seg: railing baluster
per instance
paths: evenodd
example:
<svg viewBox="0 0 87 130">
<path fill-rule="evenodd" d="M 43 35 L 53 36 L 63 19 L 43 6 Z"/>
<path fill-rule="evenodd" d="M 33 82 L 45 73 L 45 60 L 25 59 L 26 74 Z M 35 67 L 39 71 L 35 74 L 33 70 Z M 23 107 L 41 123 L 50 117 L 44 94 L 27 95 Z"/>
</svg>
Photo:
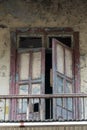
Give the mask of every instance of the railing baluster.
<svg viewBox="0 0 87 130">
<path fill-rule="evenodd" d="M 75 120 L 77 120 L 77 101 L 75 97 Z"/>
<path fill-rule="evenodd" d="M 72 99 L 72 121 L 74 118 L 74 108 L 73 101 L 73 97 Z"/>
<path fill-rule="evenodd" d="M 17 106 L 16 108 L 15 106 L 15 115 L 14 120 L 17 121 L 17 117 L 18 109 L 17 107 L 19 107 L 18 104 L 19 106 L 19 101 L 18 100 L 20 99 L 13 99 L 15 103 Z"/>
<path fill-rule="evenodd" d="M 12 119 L 12 115 L 13 115 L 11 110 L 12 108 L 11 109 L 12 105 L 12 99 L 13 98 L 9 99 L 9 107 L 10 111 L 9 118 L 10 122 Z"/>
<path fill-rule="evenodd" d="M 34 97 L 32 100 L 32 121 L 34 121 Z"/>
<path fill-rule="evenodd" d="M 5 119 L 6 115 L 6 97 L 4 100 L 4 122 L 6 118 Z"/>
<path fill-rule="evenodd" d="M 40 121 L 41 113 L 41 102 L 40 98 L 38 98 L 39 100 L 39 119 Z"/>
<path fill-rule="evenodd" d="M 68 98 L 66 98 L 66 118 L 68 121 Z"/>
<path fill-rule="evenodd" d="M 26 119 L 29 120 L 29 98 L 27 98 L 27 108 Z"/>
<path fill-rule="evenodd" d="M 62 118 L 63 106 L 63 98 L 61 98 L 62 102 L 61 107 L 61 117 L 59 118 Z"/>
<path fill-rule="evenodd" d="M 23 113 L 23 97 L 21 100 L 21 121 L 22 119 L 23 115 L 22 117 Z"/>
<path fill-rule="evenodd" d="M 61 114 L 61 119 L 63 119 L 63 112 L 65 105 L 65 100 L 64 102 L 65 98 L 60 98 L 62 99 L 62 103 Z"/>
<path fill-rule="evenodd" d="M 76 108 L 75 99 L 77 98 L 73 97 L 73 103 L 74 115 L 74 121 L 76 118 Z"/>
<path fill-rule="evenodd" d="M 77 101 L 78 105 L 77 103 L 78 109 L 77 107 L 78 111 L 78 121 L 79 119 L 79 102 L 80 104 L 79 100 L 80 101 L 78 97 L 77 99 Z"/>
<path fill-rule="evenodd" d="M 45 109 L 42 106 L 44 102 L 44 106 L 45 108 L 45 102 L 47 98 L 49 101 L 49 119 L 52 119 L 52 115 L 54 118 L 54 120 L 58 119 L 59 116 L 59 119 L 66 119 L 68 122 L 71 119 L 78 120 L 76 119 L 80 120 L 82 119 L 86 120 L 86 103 L 87 95 L 80 94 L 67 94 L 63 95 L 58 94 L 54 95 L 22 95 L 16 95 L 18 96 L 13 95 L 12 98 L 9 94 L 9 96 L 4 95 L 3 97 L 1 94 L 0 98 L 2 102 L 1 103 L 3 102 L 4 107 L 4 109 L 2 105 L 1 107 L 1 111 L 3 109 L 2 113 L 3 115 L 2 119 L 5 121 L 8 119 L 6 112 L 7 112 L 6 107 L 8 106 L 10 114 L 13 114 L 15 113 L 14 118 L 13 115 L 12 116 L 12 120 L 10 115 L 9 121 L 16 121 L 16 117 L 18 118 L 19 115 L 20 119 L 21 120 L 25 121 L 25 115 L 27 122 L 31 117 L 32 121 L 36 120 L 35 121 L 40 119 L 40 121 L 43 120 L 43 110 Z M 55 116 L 51 114 L 53 114 L 52 105 L 55 105 L 55 104 L 58 106 L 54 108 L 56 108 L 55 111 L 57 111 L 57 109 L 60 109 L 60 113 L 58 112 Z M 14 102 L 14 108 L 15 112 L 14 111 L 10 112 L 11 108 L 9 107 L 11 107 Z M 17 108 L 19 108 L 20 106 L 21 110 L 17 112 Z M 25 109 L 26 106 L 23 105 L 26 105 L 26 100 L 27 102 L 27 108 Z M 54 100 L 56 101 L 55 103 L 54 104 Z M 64 115 L 65 113 L 66 115 L 66 116 Z M 17 103 L 18 100 L 18 105 Z M 52 103 L 53 100 L 53 104 Z M 46 109 L 48 109 L 47 107 Z M 45 115 L 45 112 L 44 113 Z"/>
<path fill-rule="evenodd" d="M 50 101 L 50 120 L 52 118 L 51 115 L 51 98 L 49 99 Z"/>
<path fill-rule="evenodd" d="M 85 119 L 85 108 L 84 101 L 84 97 L 83 99 L 83 119 Z"/>
</svg>

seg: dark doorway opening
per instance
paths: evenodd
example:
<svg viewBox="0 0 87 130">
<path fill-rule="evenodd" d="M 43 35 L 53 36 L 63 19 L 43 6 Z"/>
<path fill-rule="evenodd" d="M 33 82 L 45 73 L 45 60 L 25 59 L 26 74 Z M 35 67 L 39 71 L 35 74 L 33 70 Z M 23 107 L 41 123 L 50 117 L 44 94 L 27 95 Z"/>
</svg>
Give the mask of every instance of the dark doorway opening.
<svg viewBox="0 0 87 130">
<path fill-rule="evenodd" d="M 46 67 L 45 72 L 45 93 L 48 94 L 52 94 L 52 88 L 51 81 L 51 77 L 52 63 L 52 50 L 47 50 L 46 48 L 45 58 L 46 58 L 45 62 L 46 60 L 45 65 L 45 69 Z M 47 120 L 48 119 L 52 118 L 52 100 L 50 99 L 46 99 L 46 106 L 45 104 L 46 108 L 45 110 L 46 110 L 45 116 Z"/>
</svg>

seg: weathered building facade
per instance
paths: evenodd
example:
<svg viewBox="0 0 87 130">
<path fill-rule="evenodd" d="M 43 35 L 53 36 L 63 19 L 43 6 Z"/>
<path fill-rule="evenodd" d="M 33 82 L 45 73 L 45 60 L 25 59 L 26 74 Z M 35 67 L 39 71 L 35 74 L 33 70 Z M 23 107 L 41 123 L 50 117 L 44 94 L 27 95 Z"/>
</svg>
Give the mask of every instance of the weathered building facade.
<svg viewBox="0 0 87 130">
<path fill-rule="evenodd" d="M 59 90 L 59 94 L 64 92 L 64 96 L 67 92 L 68 94 L 77 93 L 81 93 L 85 95 L 87 92 L 87 43 L 86 45 L 87 39 L 87 0 L 78 0 L 74 1 L 70 0 L 45 0 L 47 1 L 41 0 L 14 0 L 16 1 L 8 0 L 0 0 L 0 84 L 1 88 L 0 91 L 0 95 L 28 95 L 33 93 L 37 92 L 37 94 L 48 94 L 50 93 L 55 95 L 57 93 L 51 93 L 52 90 L 46 91 L 46 88 L 44 87 L 48 81 L 46 79 L 48 72 L 46 72 L 46 65 L 51 67 L 48 69 L 53 70 L 52 74 L 53 72 L 54 79 L 49 82 L 54 85 L 58 83 L 53 83 L 56 77 L 54 72 L 57 67 L 59 68 L 58 72 L 56 75 L 59 76 L 59 80 L 61 83 L 64 78 L 64 86 L 68 82 L 70 86 L 75 86 L 70 88 L 70 93 L 65 87 Z M 12 101 L 11 97 L 10 103 L 9 100 L 1 99 L 0 108 L 0 120 L 7 120 L 11 119 L 14 120 L 15 111 L 16 101 Z M 87 104 L 86 98 L 83 100 L 81 105 L 81 100 L 80 102 L 82 110 L 80 112 L 80 119 L 87 119 L 87 114 L 86 110 Z M 56 126 L 49 127 L 49 129 L 78 129 L 78 127 L 81 129 L 86 129 L 86 126 Z M 44 107 L 40 114 L 45 116 L 40 117 L 43 119 L 47 116 L 44 111 L 48 112 L 45 107 L 46 104 L 42 106 L 42 105 L 46 101 L 42 99 L 40 108 Z M 27 105 L 28 100 L 24 100 L 19 101 L 19 109 L 24 108 L 22 105 Z M 44 51 L 44 48 L 50 50 L 50 49 L 54 48 L 58 48 L 56 49 L 50 55 L 46 57 L 47 50 Z M 34 111 L 38 111 L 39 108 L 38 103 L 38 98 L 35 101 Z M 64 45 L 58 42 L 59 48 L 57 46 L 53 46 L 55 39 L 63 43 L 64 41 Z M 47 118 L 50 116 L 54 117 L 55 110 L 51 110 L 51 112 Z M 21 114 L 20 110 L 19 110 L 19 114 L 15 119 L 21 119 Z M 74 100 L 72 106 L 76 104 L 78 107 L 78 101 Z M 28 119 L 29 117 L 23 114 L 23 119 Z M 43 86 L 41 93 L 36 91 L 40 91 L 40 85 Z M 70 117 L 72 112 L 68 114 L 68 119 L 72 119 Z M 30 106 L 32 112 L 32 100 L 31 98 L 31 102 Z M 45 62 L 47 57 L 50 63 Z M 33 90 L 28 90 L 30 85 Z M 26 106 L 22 111 L 22 113 L 25 112 Z M 56 54 L 59 61 L 59 63 L 55 56 Z M 85 102 L 85 109 L 82 104 Z M 74 110 L 78 111 L 77 106 Z M 62 87 L 62 83 L 58 84 Z M 50 105 L 50 101 L 46 102 Z M 50 110 L 54 108 L 48 107 Z M 73 118 L 76 116 L 74 112 Z M 34 116 L 38 118 L 38 114 Z M 44 129 L 48 129 L 45 125 Z M 55 51 L 58 51 L 58 55 L 57 52 L 55 55 Z M 21 85 L 20 89 L 17 88 Z M 43 48 L 38 50 L 37 48 Z M 36 60 L 35 57 L 39 57 Z M 30 65 L 29 67 L 29 63 L 33 63 Z M 30 113 L 27 111 L 27 115 Z M 62 114 L 60 114 L 60 120 Z M 30 127 L 25 129 L 31 129 Z M 73 80 L 73 75 L 74 77 L 74 83 Z M 54 40 L 52 44 L 52 39 Z M 28 45 L 29 41 L 31 43 Z M 74 54 L 74 59 L 72 58 Z M 36 89 L 34 92 L 34 87 Z M 24 93 L 23 89 L 26 91 Z M 69 112 L 71 110 L 66 110 Z M 42 129 L 40 127 L 37 129 Z M 15 127 L 11 129 L 16 129 Z M 50 56 L 51 58 L 51 63 L 50 60 Z M 57 66 L 54 65 L 57 63 Z M 40 71 L 37 69 L 40 68 Z M 22 86 L 25 85 L 25 88 Z M 55 104 L 55 101 L 52 102 Z M 30 77 L 28 80 L 28 76 Z M 64 77 L 68 77 L 67 79 Z M 18 79 L 22 79 L 19 81 Z M 31 49 L 34 48 L 34 50 Z M 43 65 L 43 67 L 40 66 Z M 17 76 L 20 75 L 20 77 Z M 64 59 L 64 64 L 63 62 Z M 53 64 L 53 69 L 52 67 Z M 28 72 L 29 69 L 29 74 Z M 63 72 L 64 69 L 64 74 Z M 39 79 L 38 77 L 39 74 Z M 32 118 L 32 113 L 31 116 Z M 36 42 L 36 46 L 35 45 Z M 36 51 L 35 50 L 36 47 Z"/>
</svg>

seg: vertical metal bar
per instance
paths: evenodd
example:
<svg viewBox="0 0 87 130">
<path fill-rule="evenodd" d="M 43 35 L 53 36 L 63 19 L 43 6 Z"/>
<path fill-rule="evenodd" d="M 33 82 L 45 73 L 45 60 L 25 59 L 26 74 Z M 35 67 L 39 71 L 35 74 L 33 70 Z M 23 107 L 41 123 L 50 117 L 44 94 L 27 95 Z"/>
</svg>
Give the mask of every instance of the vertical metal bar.
<svg viewBox="0 0 87 130">
<path fill-rule="evenodd" d="M 76 120 L 76 99 L 77 98 L 73 97 L 73 119 Z"/>
<path fill-rule="evenodd" d="M 77 121 L 79 118 L 79 107 L 78 109 L 79 105 L 79 98 L 76 97 L 76 107 L 77 117 Z"/>
<path fill-rule="evenodd" d="M 40 115 L 41 117 L 41 101 L 39 97 L 39 120 L 41 119 Z"/>
<path fill-rule="evenodd" d="M 3 100 L 5 101 L 4 104 L 4 122 L 6 118 L 5 119 L 6 115 L 6 98 Z"/>
<path fill-rule="evenodd" d="M 66 98 L 66 118 L 68 122 L 68 98 Z"/>
<path fill-rule="evenodd" d="M 51 105 L 52 107 L 51 102 L 51 98 L 49 99 L 50 101 L 50 120 L 52 118 L 51 115 L 51 108 L 52 110 Z"/>
<path fill-rule="evenodd" d="M 51 120 L 53 117 L 53 98 L 51 98 Z"/>
<path fill-rule="evenodd" d="M 34 121 L 34 97 L 32 100 L 32 121 Z"/>
<path fill-rule="evenodd" d="M 20 99 L 11 99 L 14 100 L 15 104 L 16 104 L 15 111 L 15 116 L 14 114 L 15 118 L 14 116 L 14 121 L 17 121 L 17 116 L 18 110 L 17 112 L 18 108 L 18 102 L 19 104 L 18 100 Z"/>
<path fill-rule="evenodd" d="M 83 98 L 83 119 L 85 119 L 85 107 L 84 100 L 84 96 Z"/>
<path fill-rule="evenodd" d="M 72 111 L 72 98 L 70 97 L 69 99 L 71 100 L 68 102 L 68 106 L 69 108 L 69 103 L 70 101 L 70 106 L 69 110 L 71 111 L 69 113 L 70 117 L 69 115 L 69 120 L 71 120 L 73 116 Z"/>
<path fill-rule="evenodd" d="M 75 120 L 77 120 L 77 102 L 75 97 Z"/>
<path fill-rule="evenodd" d="M 77 110 L 78 113 L 78 121 L 79 119 L 79 98 L 77 98 L 77 103 L 78 109 L 77 107 L 78 111 Z"/>
<path fill-rule="evenodd" d="M 42 122 L 43 118 L 43 110 L 42 105 L 43 107 L 43 100 L 45 99 L 41 98 L 40 99 L 40 119 Z"/>
<path fill-rule="evenodd" d="M 63 115 L 64 103 L 64 98 L 60 98 L 62 99 L 62 103 L 61 112 L 61 117 L 59 118 L 63 119 Z"/>
<path fill-rule="evenodd" d="M 28 110 L 29 108 L 29 113 L 28 120 L 30 120 L 30 112 L 31 102 L 31 98 L 29 98 L 29 101 L 28 108 L 29 106 Z"/>
<path fill-rule="evenodd" d="M 26 118 L 28 122 L 29 119 L 29 98 L 27 98 L 27 109 Z"/>
<path fill-rule="evenodd" d="M 82 109 L 81 100 L 81 96 L 79 99 L 79 119 L 80 121 L 82 117 L 81 114 Z"/>
<path fill-rule="evenodd" d="M 15 122 L 17 120 L 17 116 L 18 104 L 18 99 L 11 99 L 13 100 L 12 103 L 14 101 L 16 105 L 15 109 L 14 118 Z"/>
<path fill-rule="evenodd" d="M 23 112 L 23 98 L 20 100 L 22 101 L 21 104 L 22 108 L 21 109 L 21 120 L 23 120 L 23 116 L 22 118 Z"/>
<path fill-rule="evenodd" d="M 74 118 L 74 98 L 72 96 L 72 121 Z"/>
<path fill-rule="evenodd" d="M 12 115 L 11 117 L 12 113 L 12 99 L 13 98 L 9 99 L 9 103 L 10 109 L 9 119 L 11 122 L 12 118 Z"/>
</svg>

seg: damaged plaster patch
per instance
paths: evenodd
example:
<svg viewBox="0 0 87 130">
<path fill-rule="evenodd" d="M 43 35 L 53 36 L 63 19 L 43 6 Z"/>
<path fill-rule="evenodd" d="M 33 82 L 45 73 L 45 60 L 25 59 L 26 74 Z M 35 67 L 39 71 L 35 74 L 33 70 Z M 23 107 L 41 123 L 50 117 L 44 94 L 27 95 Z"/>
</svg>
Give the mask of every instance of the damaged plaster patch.
<svg viewBox="0 0 87 130">
<path fill-rule="evenodd" d="M 80 69 L 83 69 L 87 67 L 87 60 L 86 62 L 87 58 L 87 55 L 86 57 L 87 54 L 81 56 L 80 57 Z"/>
<path fill-rule="evenodd" d="M 86 54 L 80 57 L 80 62 L 81 76 L 81 92 L 87 93 L 87 54 Z"/>
<path fill-rule="evenodd" d="M 86 23 L 85 25 L 85 29 L 84 30 L 82 29 L 78 30 L 80 31 L 80 51 L 81 55 L 86 55 L 87 53 L 87 32 Z M 83 27 L 84 27 L 84 26 L 83 25 Z"/>
<path fill-rule="evenodd" d="M 50 26 L 50 27 L 57 26 L 74 26 L 78 24 L 80 24 L 84 22 L 87 22 L 87 17 L 86 19 L 87 13 L 87 1 L 85 0 L 76 0 L 74 4 L 74 1 L 60 0 L 62 1 L 54 0 L 56 1 L 50 0 L 45 0 L 47 1 L 41 0 L 14 0 L 16 1 L 8 0 L 4 0 L 4 2 L 1 2 L 0 7 L 0 21 L 1 25 L 3 23 L 9 27 L 17 27 L 22 26 L 20 27 L 29 26 L 45 26 L 43 27 Z"/>
<path fill-rule="evenodd" d="M 9 29 L 5 28 L 4 29 L 0 28 L 0 82 L 2 86 L 2 92 L 1 90 L 0 94 L 8 94 L 9 92 L 9 80 L 10 76 L 9 78 L 10 70 L 10 40 Z"/>
</svg>

